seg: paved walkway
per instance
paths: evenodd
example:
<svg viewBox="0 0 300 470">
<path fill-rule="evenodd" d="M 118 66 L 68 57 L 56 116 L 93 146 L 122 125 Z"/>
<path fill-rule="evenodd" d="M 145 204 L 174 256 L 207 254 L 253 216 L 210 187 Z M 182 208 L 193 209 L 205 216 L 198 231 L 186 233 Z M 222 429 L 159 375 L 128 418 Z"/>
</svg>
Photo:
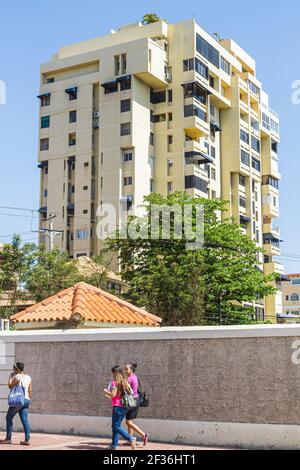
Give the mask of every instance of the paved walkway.
<svg viewBox="0 0 300 470">
<path fill-rule="evenodd" d="M 31 436 L 31 447 L 24 447 L 17 444 L 24 438 L 23 434 L 15 433 L 13 437 L 13 445 L 0 445 L 0 451 L 5 450 L 86 450 L 103 450 L 110 445 L 111 441 L 107 438 L 103 438 L 79 436 L 65 435 L 43 434 L 36 433 Z M 160 443 L 155 443 L 149 442 L 146 448 L 140 443 L 136 446 L 136 450 L 217 450 L 212 448 L 175 445 Z M 121 442 L 119 449 L 122 450 L 130 450 L 130 446 L 125 445 Z M 1 438 L 5 437 L 3 434 Z"/>
</svg>

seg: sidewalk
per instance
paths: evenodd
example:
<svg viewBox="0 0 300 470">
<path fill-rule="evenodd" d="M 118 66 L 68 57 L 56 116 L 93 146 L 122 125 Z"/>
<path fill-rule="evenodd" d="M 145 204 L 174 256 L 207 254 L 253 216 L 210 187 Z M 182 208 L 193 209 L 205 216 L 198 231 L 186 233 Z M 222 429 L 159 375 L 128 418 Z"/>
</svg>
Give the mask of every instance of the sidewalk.
<svg viewBox="0 0 300 470">
<path fill-rule="evenodd" d="M 5 450 L 55 450 L 103 450 L 110 445 L 111 442 L 109 438 L 103 438 L 67 435 L 42 434 L 36 433 L 32 434 L 30 447 L 24 447 L 17 444 L 25 437 L 20 433 L 15 433 L 13 437 L 13 445 L 0 445 L 0 451 Z M 147 447 L 143 447 L 140 441 L 136 447 L 136 450 L 219 450 L 214 448 L 201 447 L 178 445 L 159 443 L 155 443 L 149 442 Z M 119 450 L 130 450 L 130 446 L 124 445 L 121 440 Z M 1 433 L 1 438 L 5 437 L 3 433 Z"/>
</svg>

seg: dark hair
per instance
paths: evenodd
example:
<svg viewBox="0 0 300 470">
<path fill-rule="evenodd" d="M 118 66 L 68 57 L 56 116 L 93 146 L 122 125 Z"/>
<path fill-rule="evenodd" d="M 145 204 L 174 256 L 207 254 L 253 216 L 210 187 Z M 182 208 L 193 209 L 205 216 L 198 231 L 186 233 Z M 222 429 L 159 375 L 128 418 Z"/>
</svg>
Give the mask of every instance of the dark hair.
<svg viewBox="0 0 300 470">
<path fill-rule="evenodd" d="M 24 365 L 25 364 L 21 362 L 17 362 L 14 367 L 20 371 L 21 372 L 23 372 L 25 367 Z"/>
<path fill-rule="evenodd" d="M 134 373 L 137 368 L 138 367 L 136 363 L 130 363 L 126 365 L 133 371 Z"/>
<path fill-rule="evenodd" d="M 112 374 L 113 373 L 118 372 L 123 374 L 123 372 L 122 368 L 118 365 L 117 365 L 115 366 L 111 369 Z"/>
</svg>

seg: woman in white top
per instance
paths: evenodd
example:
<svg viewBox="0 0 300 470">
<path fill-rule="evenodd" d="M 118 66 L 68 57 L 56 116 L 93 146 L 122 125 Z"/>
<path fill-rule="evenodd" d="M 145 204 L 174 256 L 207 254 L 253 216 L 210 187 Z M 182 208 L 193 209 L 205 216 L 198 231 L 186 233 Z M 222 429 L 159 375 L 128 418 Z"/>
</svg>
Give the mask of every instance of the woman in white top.
<svg viewBox="0 0 300 470">
<path fill-rule="evenodd" d="M 10 376 L 8 381 L 8 385 L 9 389 L 13 389 L 15 386 L 19 385 L 24 388 L 24 393 L 25 397 L 24 406 L 9 407 L 6 418 L 6 439 L 0 441 L 0 444 L 12 444 L 13 420 L 16 415 L 19 414 L 24 430 L 25 436 L 25 440 L 19 443 L 22 445 L 29 446 L 30 444 L 30 427 L 28 419 L 29 410 L 30 404 L 32 397 L 32 382 L 31 377 L 24 372 L 24 364 L 18 361 L 13 367 L 13 371 Z"/>
</svg>

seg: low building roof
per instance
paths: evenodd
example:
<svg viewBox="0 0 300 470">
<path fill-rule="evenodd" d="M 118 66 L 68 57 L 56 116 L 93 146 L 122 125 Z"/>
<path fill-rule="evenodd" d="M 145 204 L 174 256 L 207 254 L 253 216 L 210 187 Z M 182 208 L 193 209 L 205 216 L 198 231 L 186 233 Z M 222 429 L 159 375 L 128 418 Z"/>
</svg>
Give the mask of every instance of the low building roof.
<svg viewBox="0 0 300 470">
<path fill-rule="evenodd" d="M 84 322 L 94 322 L 103 323 L 150 326 L 159 326 L 162 320 L 160 317 L 151 314 L 146 311 L 107 292 L 86 283 L 81 282 L 49 298 L 14 315 L 10 319 L 15 323 L 38 322 L 66 322 L 80 319 Z"/>
</svg>

